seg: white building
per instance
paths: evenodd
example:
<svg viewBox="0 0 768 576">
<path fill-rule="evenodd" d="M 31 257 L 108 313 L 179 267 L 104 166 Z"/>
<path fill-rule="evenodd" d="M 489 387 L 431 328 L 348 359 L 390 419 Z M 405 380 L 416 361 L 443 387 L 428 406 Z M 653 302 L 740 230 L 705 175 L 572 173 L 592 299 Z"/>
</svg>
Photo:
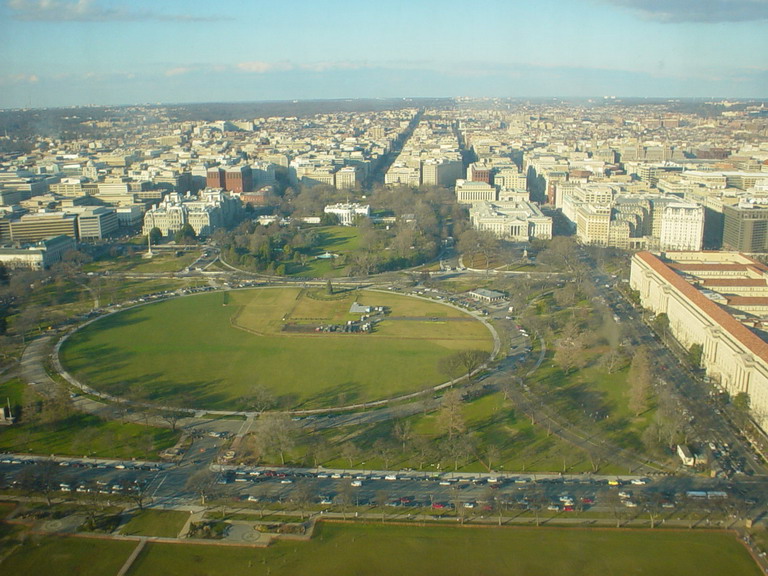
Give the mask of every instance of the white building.
<svg viewBox="0 0 768 576">
<path fill-rule="evenodd" d="M 345 226 L 352 226 L 355 222 L 357 218 L 361 217 L 370 218 L 370 206 L 357 203 L 341 203 L 337 204 L 329 205 L 324 208 L 324 213 L 337 215 L 340 223 Z"/>
<path fill-rule="evenodd" d="M 749 296 L 756 289 L 768 290 L 768 268 L 743 254 L 730 252 L 689 252 L 667 253 L 665 260 L 648 252 L 640 252 L 632 256 L 630 286 L 638 292 L 642 306 L 658 315 L 667 315 L 670 330 L 679 343 L 686 349 L 697 343 L 703 350 L 701 362 L 708 375 L 733 397 L 742 392 L 749 395 L 751 414 L 764 430 L 768 425 L 768 343 L 730 313 L 726 307 L 739 310 L 739 314 L 746 316 L 745 309 L 752 307 L 750 303 L 764 306 L 765 297 L 760 294 Z M 738 290 L 747 295 L 732 296 Z M 752 321 L 759 321 L 760 316 L 752 316 Z"/>
<path fill-rule="evenodd" d="M 476 202 L 493 202 L 497 200 L 497 191 L 496 187 L 485 182 L 471 181 L 460 179 L 456 181 L 455 191 L 458 204 L 470 204 Z"/>
<path fill-rule="evenodd" d="M 241 203 L 229 194 L 219 189 L 207 189 L 200 192 L 199 196 L 192 196 L 189 192 L 185 196 L 178 193 L 171 193 L 159 204 L 154 206 L 144 214 L 143 234 L 148 234 L 155 227 L 161 230 L 163 236 L 171 236 L 182 229 L 186 223 L 191 225 L 197 236 L 209 236 L 218 227 L 231 225 L 235 220 Z"/>
<path fill-rule="evenodd" d="M 535 238 L 544 239 L 552 239 L 552 218 L 543 215 L 536 205 L 529 202 L 474 202 L 470 209 L 470 218 L 474 228 L 478 230 L 490 231 L 500 238 L 516 241 L 528 241 Z"/>
<path fill-rule="evenodd" d="M 692 203 L 670 203 L 663 210 L 660 238 L 660 250 L 701 251 L 703 240 L 705 211 L 702 206 Z"/>
<path fill-rule="evenodd" d="M 26 268 L 36 270 L 41 270 L 61 261 L 64 254 L 69 251 L 76 249 L 76 241 L 70 236 L 61 235 L 44 239 L 36 243 L 22 246 L 14 246 L 0 247 L 0 260 L 7 268 Z"/>
</svg>

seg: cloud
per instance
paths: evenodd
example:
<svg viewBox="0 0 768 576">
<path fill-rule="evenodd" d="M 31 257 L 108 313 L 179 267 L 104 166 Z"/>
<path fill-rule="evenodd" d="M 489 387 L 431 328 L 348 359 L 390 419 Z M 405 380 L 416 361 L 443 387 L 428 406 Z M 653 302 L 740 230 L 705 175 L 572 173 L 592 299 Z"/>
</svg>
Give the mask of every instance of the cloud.
<svg viewBox="0 0 768 576">
<path fill-rule="evenodd" d="M 29 84 L 36 84 L 40 81 L 39 77 L 35 74 L 14 74 L 0 77 L 0 86 L 20 85 Z"/>
<path fill-rule="evenodd" d="M 256 61 L 240 62 L 236 66 L 238 69 L 245 72 L 261 74 L 278 71 L 286 71 L 295 69 L 295 65 L 289 62 L 276 62 Z"/>
<path fill-rule="evenodd" d="M 604 2 L 635 11 L 647 20 L 665 23 L 695 22 L 700 23 L 748 22 L 768 19 L 768 0 L 601 0 Z"/>
<path fill-rule="evenodd" d="M 176 67 L 165 71 L 164 75 L 168 77 L 184 75 L 194 71 L 194 69 L 189 67 Z"/>
<path fill-rule="evenodd" d="M 366 62 L 342 61 L 328 61 L 301 63 L 295 63 L 288 61 L 275 62 L 257 61 L 240 62 L 235 66 L 240 70 L 244 72 L 262 74 L 274 72 L 293 71 L 293 70 L 315 72 L 320 73 L 339 70 L 355 70 L 371 68 L 371 65 Z"/>
<path fill-rule="evenodd" d="M 149 21 L 165 21 L 188 22 L 222 20 L 222 17 L 179 15 L 148 11 L 134 11 L 129 9 L 105 6 L 100 0 L 6 0 L 5 4 L 9 10 L 12 18 L 16 20 L 27 21 L 56 22 L 66 21 L 73 22 Z"/>
</svg>

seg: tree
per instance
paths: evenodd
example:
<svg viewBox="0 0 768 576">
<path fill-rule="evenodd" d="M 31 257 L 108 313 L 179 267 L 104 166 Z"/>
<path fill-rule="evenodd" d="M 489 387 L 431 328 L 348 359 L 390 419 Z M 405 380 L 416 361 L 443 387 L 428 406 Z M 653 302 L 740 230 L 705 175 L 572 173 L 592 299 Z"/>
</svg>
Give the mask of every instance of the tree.
<svg viewBox="0 0 768 576">
<path fill-rule="evenodd" d="M 354 462 L 359 458 L 360 454 L 360 450 L 356 444 L 353 441 L 349 440 L 342 444 L 341 451 L 341 457 L 348 461 L 349 466 L 352 467 Z"/>
<path fill-rule="evenodd" d="M 389 501 L 389 493 L 385 490 L 380 490 L 375 493 L 374 499 L 374 504 L 381 509 L 381 518 L 382 524 L 385 520 L 386 506 Z"/>
<path fill-rule="evenodd" d="M 629 389 L 629 401 L 628 406 L 635 416 L 639 416 L 643 412 L 648 409 L 648 403 L 652 382 L 652 375 L 650 359 L 648 351 L 646 347 L 642 346 L 636 352 L 631 364 L 627 377 L 627 381 Z"/>
<path fill-rule="evenodd" d="M 652 328 L 658 333 L 662 340 L 665 340 L 668 335 L 669 331 L 669 319 L 667 314 L 663 313 L 656 316 L 651 323 Z"/>
<path fill-rule="evenodd" d="M 472 375 L 488 358 L 488 354 L 480 350 L 464 350 L 455 353 L 443 358 L 439 362 L 438 369 L 446 376 L 452 380 L 456 379 L 460 374 L 465 374 L 470 382 Z"/>
<path fill-rule="evenodd" d="M 413 435 L 412 425 L 410 420 L 400 420 L 395 423 L 393 430 L 393 434 L 396 439 L 401 442 L 402 448 L 402 452 L 405 452 L 406 444 L 412 439 Z"/>
<path fill-rule="evenodd" d="M 493 472 L 493 465 L 498 462 L 501 458 L 501 451 L 497 445 L 493 444 L 489 444 L 485 449 L 486 465 L 489 472 Z"/>
<path fill-rule="evenodd" d="M 172 431 L 175 432 L 179 421 L 188 415 L 185 411 L 181 410 L 168 410 L 161 412 L 160 417 L 171 426 Z"/>
<path fill-rule="evenodd" d="M 260 416 L 257 422 L 256 435 L 265 453 L 278 452 L 280 457 L 281 464 L 285 466 L 285 452 L 291 449 L 294 445 L 295 439 L 294 440 L 295 425 L 288 414 L 282 413 L 267 413 Z"/>
<path fill-rule="evenodd" d="M 346 515 L 348 507 L 353 503 L 353 494 L 351 485 L 348 483 L 344 483 L 334 498 L 334 504 L 340 508 L 342 512 L 343 519 L 346 520 Z"/>
<path fill-rule="evenodd" d="M 419 468 L 421 471 L 426 463 L 427 463 L 435 457 L 435 444 L 429 437 L 421 435 L 416 435 L 413 440 L 412 445 L 412 449 L 419 464 Z"/>
<path fill-rule="evenodd" d="M 153 227 L 150 231 L 148 235 L 150 244 L 155 245 L 159 244 L 162 240 L 163 236 L 162 231 L 157 227 Z"/>
<path fill-rule="evenodd" d="M 261 384 L 254 384 L 250 389 L 247 396 L 242 399 L 242 401 L 247 408 L 255 411 L 259 415 L 272 408 L 276 405 L 276 400 L 274 394 L 265 386 Z"/>
<path fill-rule="evenodd" d="M 464 371 L 457 354 L 453 354 L 442 358 L 438 362 L 438 368 L 439 372 L 452 381 L 459 377 Z"/>
<path fill-rule="evenodd" d="M 334 294 L 334 290 L 332 284 L 331 279 L 329 278 L 326 283 L 326 294 L 328 295 L 332 295 Z"/>
<path fill-rule="evenodd" d="M 687 358 L 689 362 L 694 369 L 698 369 L 701 367 L 701 363 L 703 354 L 703 347 L 701 344 L 695 343 L 690 346 L 687 354 Z"/>
<path fill-rule="evenodd" d="M 613 374 L 624 366 L 626 361 L 626 356 L 619 350 L 615 348 L 611 348 L 606 354 L 602 356 L 599 362 L 600 366 L 609 374 Z"/>
<path fill-rule="evenodd" d="M 123 492 L 127 497 L 131 501 L 142 511 L 149 496 L 148 491 L 150 484 L 149 482 L 134 482 L 127 480 L 123 480 L 121 484 L 123 489 Z"/>
<path fill-rule="evenodd" d="M 205 506 L 207 500 L 211 495 L 214 489 L 214 474 L 207 468 L 203 468 L 198 470 L 187 478 L 186 488 L 196 493 L 200 497 L 202 506 Z"/>
<path fill-rule="evenodd" d="M 185 223 L 180 230 L 175 233 L 174 237 L 174 241 L 178 244 L 190 244 L 195 242 L 196 238 L 196 234 L 194 229 L 189 223 Z"/>
<path fill-rule="evenodd" d="M 381 460 L 385 469 L 389 469 L 390 464 L 395 457 L 395 451 L 391 443 L 383 438 L 378 438 L 374 443 L 372 447 L 375 456 Z"/>
<path fill-rule="evenodd" d="M 464 350 L 457 353 L 461 365 L 464 369 L 467 376 L 467 380 L 470 381 L 474 372 L 488 359 L 488 355 L 486 352 L 479 350 Z"/>
<path fill-rule="evenodd" d="M 301 518 L 303 521 L 307 506 L 311 503 L 314 492 L 314 486 L 306 479 L 301 479 L 295 486 L 291 494 L 291 498 L 299 510 Z"/>
<path fill-rule="evenodd" d="M 745 412 L 749 411 L 751 400 L 749 394 L 745 392 L 739 392 L 733 397 L 732 402 L 733 406 L 738 410 Z"/>
<path fill-rule="evenodd" d="M 463 408 L 461 395 L 458 390 L 450 389 L 443 397 L 437 418 L 439 427 L 443 433 L 447 435 L 448 439 L 452 440 L 455 435 L 464 433 L 466 429 L 466 424 L 463 412 Z"/>
<path fill-rule="evenodd" d="M 573 346 L 565 345 L 555 349 L 554 360 L 565 375 L 569 374 L 579 366 L 583 356 L 580 349 Z"/>
</svg>

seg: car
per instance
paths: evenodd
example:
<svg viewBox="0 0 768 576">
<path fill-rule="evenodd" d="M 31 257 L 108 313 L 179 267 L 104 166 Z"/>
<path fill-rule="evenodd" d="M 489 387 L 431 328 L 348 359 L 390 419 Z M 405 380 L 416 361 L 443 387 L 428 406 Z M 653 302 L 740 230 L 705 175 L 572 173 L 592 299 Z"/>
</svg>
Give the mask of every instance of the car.
<svg viewBox="0 0 768 576">
<path fill-rule="evenodd" d="M 569 505 L 567 504 L 563 507 L 563 511 L 570 512 L 571 512 L 575 511 L 575 507 L 573 505 Z"/>
<path fill-rule="evenodd" d="M 642 478 L 636 478 L 631 480 L 631 484 L 636 485 L 645 485 L 647 482 L 647 480 Z"/>
<path fill-rule="evenodd" d="M 630 500 L 626 500 L 624 503 L 625 506 L 629 508 L 636 508 L 637 506 L 638 505 L 634 502 Z"/>
<path fill-rule="evenodd" d="M 467 509 L 471 509 L 475 508 L 475 503 L 473 502 L 465 502 L 463 505 L 463 507 Z"/>
<path fill-rule="evenodd" d="M 351 482 L 351 486 L 355 487 L 359 487 L 362 486 L 362 481 L 360 480 L 354 480 Z"/>
<path fill-rule="evenodd" d="M 552 511 L 560 511 L 560 505 L 558 504 L 550 504 L 547 508 L 547 510 Z"/>
<path fill-rule="evenodd" d="M 385 476 L 384 479 L 388 481 L 396 481 L 397 479 L 397 475 L 390 474 Z"/>
</svg>

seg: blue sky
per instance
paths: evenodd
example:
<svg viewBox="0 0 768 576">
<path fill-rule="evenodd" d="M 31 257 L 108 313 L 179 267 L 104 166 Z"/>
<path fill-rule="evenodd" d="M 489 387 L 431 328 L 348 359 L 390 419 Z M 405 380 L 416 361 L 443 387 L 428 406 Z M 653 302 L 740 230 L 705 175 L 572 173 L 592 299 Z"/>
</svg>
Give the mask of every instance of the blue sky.
<svg viewBox="0 0 768 576">
<path fill-rule="evenodd" d="M 488 0 L 476 4 L 465 0 L 217 0 L 0 0 L 0 108 L 81 105 L 381 97 L 440 97 L 465 96 L 530 97 L 626 96 L 768 98 L 768 0 Z"/>
</svg>

